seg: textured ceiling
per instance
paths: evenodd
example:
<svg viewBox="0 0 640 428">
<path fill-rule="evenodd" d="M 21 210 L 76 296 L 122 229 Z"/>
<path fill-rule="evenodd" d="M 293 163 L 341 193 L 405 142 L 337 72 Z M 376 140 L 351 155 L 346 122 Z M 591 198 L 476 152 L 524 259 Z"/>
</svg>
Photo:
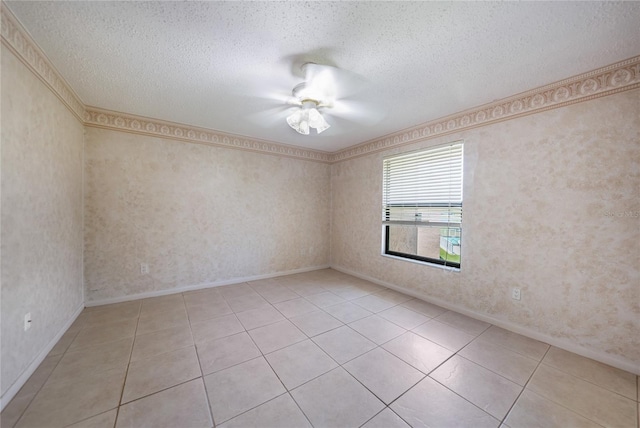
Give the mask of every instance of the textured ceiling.
<svg viewBox="0 0 640 428">
<path fill-rule="evenodd" d="M 377 137 L 635 56 L 640 51 L 640 2 L 259 2 L 117 2 L 113 1 L 39 2 L 6 2 L 86 105 L 209 128 L 241 135 L 331 152 Z M 385 118 L 374 124 L 327 117 L 334 126 L 320 135 L 300 136 L 270 109 L 279 104 L 271 99 L 286 96 L 302 79 L 295 65 L 307 61 L 334 65 L 364 76 L 370 83 L 370 90 L 355 96 L 354 100 L 383 107 L 388 112 Z"/>
</svg>

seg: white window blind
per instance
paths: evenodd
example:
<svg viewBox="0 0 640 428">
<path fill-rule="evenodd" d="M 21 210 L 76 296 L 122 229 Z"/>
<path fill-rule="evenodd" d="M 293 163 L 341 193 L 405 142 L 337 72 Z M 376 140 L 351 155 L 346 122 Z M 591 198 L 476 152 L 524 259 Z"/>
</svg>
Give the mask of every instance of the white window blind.
<svg viewBox="0 0 640 428">
<path fill-rule="evenodd" d="M 403 225 L 434 226 L 460 228 L 462 221 L 463 142 L 450 144 L 422 151 L 390 157 L 384 160 L 383 167 L 383 223 L 389 225 Z"/>
</svg>

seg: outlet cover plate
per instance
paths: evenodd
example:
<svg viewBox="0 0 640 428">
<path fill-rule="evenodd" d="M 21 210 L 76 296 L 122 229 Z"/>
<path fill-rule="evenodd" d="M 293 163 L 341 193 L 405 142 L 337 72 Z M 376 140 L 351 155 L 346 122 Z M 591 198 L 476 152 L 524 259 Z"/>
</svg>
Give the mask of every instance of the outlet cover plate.
<svg viewBox="0 0 640 428">
<path fill-rule="evenodd" d="M 31 314 L 29 313 L 27 313 L 24 318 L 24 331 L 26 331 L 30 329 L 32 320 L 31 319 Z"/>
</svg>

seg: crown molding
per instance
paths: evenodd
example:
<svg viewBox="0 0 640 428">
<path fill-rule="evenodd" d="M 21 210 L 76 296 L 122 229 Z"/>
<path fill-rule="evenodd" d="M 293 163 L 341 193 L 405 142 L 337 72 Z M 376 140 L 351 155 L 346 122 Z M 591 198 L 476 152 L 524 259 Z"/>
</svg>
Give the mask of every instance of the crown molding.
<svg viewBox="0 0 640 428">
<path fill-rule="evenodd" d="M 503 99 L 406 129 L 332 153 L 330 162 L 337 162 L 433 138 L 553 109 L 629 90 L 640 88 L 640 55 L 626 60 Z"/>
<path fill-rule="evenodd" d="M 15 56 L 41 80 L 81 122 L 83 121 L 85 108 L 81 100 L 48 59 L 46 55 L 33 40 L 27 31 L 4 3 L 0 0 L 0 37 L 2 44 L 15 54 Z"/>
<path fill-rule="evenodd" d="M 199 144 L 237 149 L 326 163 L 330 162 L 330 153 L 245 137 L 202 128 L 129 114 L 100 109 L 95 107 L 87 106 L 84 117 L 85 126 L 108 129 L 157 137 Z"/>
</svg>

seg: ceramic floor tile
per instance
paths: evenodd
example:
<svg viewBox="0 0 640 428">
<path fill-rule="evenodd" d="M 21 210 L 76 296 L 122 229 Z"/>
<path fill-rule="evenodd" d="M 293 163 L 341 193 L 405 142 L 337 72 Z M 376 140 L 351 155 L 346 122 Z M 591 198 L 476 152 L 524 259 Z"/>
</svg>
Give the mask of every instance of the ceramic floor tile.
<svg viewBox="0 0 640 428">
<path fill-rule="evenodd" d="M 195 343 L 201 343 L 217 339 L 239 333 L 245 330 L 243 326 L 234 314 L 215 318 L 192 324 L 191 327 Z"/>
<path fill-rule="evenodd" d="M 406 332 L 406 330 L 376 315 L 374 315 L 354 322 L 348 325 L 361 334 L 379 345 L 380 345 Z"/>
<path fill-rule="evenodd" d="M 415 428 L 440 427 L 452 427 L 495 428 L 501 423 L 469 402 L 432 379 L 427 377 L 391 405 L 391 409 L 410 425 Z"/>
<path fill-rule="evenodd" d="M 315 428 L 359 427 L 384 408 L 384 404 L 343 369 L 339 367 L 293 390 L 291 394 L 297 403 Z"/>
<path fill-rule="evenodd" d="M 323 311 L 317 311 L 290 318 L 291 323 L 292 322 L 309 337 L 312 337 L 325 332 L 339 327 L 343 325 L 343 323 L 334 318 L 330 315 Z"/>
<path fill-rule="evenodd" d="M 446 324 L 441 323 L 433 319 L 413 329 L 413 332 L 452 351 L 456 352 L 472 341 L 474 336 L 452 327 Z"/>
<path fill-rule="evenodd" d="M 216 289 L 225 299 L 229 299 L 242 296 L 255 294 L 255 290 L 251 287 L 249 283 L 242 283 L 238 284 L 233 284 L 224 286 L 216 287 Z"/>
<path fill-rule="evenodd" d="M 129 319 L 134 319 L 138 317 L 140 312 L 141 302 L 139 301 L 135 301 L 131 302 L 126 302 L 112 306 L 106 307 L 104 306 L 95 308 L 95 310 L 87 312 L 83 328 L 89 328 L 110 323 L 123 321 Z"/>
<path fill-rule="evenodd" d="M 80 348 L 77 352 L 66 352 L 49 378 L 50 381 L 71 380 L 80 380 L 84 377 L 93 373 L 120 367 L 126 368 L 130 358 L 133 342 L 133 338 L 127 338 L 112 342 Z"/>
<path fill-rule="evenodd" d="M 375 348 L 376 344 L 366 338 L 347 326 L 343 326 L 314 337 L 312 340 L 341 365 Z"/>
<path fill-rule="evenodd" d="M 198 378 L 188 382 L 143 398 L 121 406 L 118 415 L 116 428 L 123 428 L 127 427 L 138 428 L 143 426 L 160 428 L 164 427 L 169 428 L 183 427 L 196 428 L 213 426 L 202 379 Z"/>
<path fill-rule="evenodd" d="M 291 285 L 287 287 L 299 295 L 303 297 L 311 296 L 312 295 L 321 293 L 326 291 L 321 285 L 317 284 L 297 284 L 295 285 Z"/>
<path fill-rule="evenodd" d="M 309 422 L 288 393 L 286 393 L 271 400 L 220 425 L 220 428 L 247 428 L 251 427 L 270 428 L 311 428 Z"/>
<path fill-rule="evenodd" d="M 448 310 L 441 307 L 418 299 L 414 299 L 403 303 L 400 305 L 414 311 L 422 314 L 430 318 L 436 317 L 446 312 Z"/>
<path fill-rule="evenodd" d="M 35 392 L 30 394 L 18 394 L 7 404 L 0 414 L 0 427 L 7 428 L 13 428 L 18 421 L 35 396 Z"/>
<path fill-rule="evenodd" d="M 49 378 L 54 370 L 62 359 L 63 355 L 56 355 L 52 356 L 47 356 L 25 383 L 15 396 L 28 395 L 34 396 Z"/>
<path fill-rule="evenodd" d="M 260 357 L 227 369 L 205 376 L 205 383 L 215 423 L 220 424 L 244 412 L 262 404 L 286 392 L 282 384 L 264 358 Z"/>
<path fill-rule="evenodd" d="M 125 403 L 177 385 L 201 376 L 200 369 L 195 347 L 191 346 L 136 361 L 131 363 L 128 370 L 123 396 L 121 402 Z"/>
<path fill-rule="evenodd" d="M 303 314 L 316 311 L 320 309 L 306 300 L 302 298 L 298 298 L 278 303 L 273 306 L 282 313 L 285 317 L 289 318 Z"/>
<path fill-rule="evenodd" d="M 187 304 L 187 310 L 189 319 L 192 324 L 214 318 L 233 314 L 231 307 L 223 300 L 212 302 L 205 302 L 198 304 Z"/>
<path fill-rule="evenodd" d="M 453 427 L 471 426 L 532 427 L 589 427 L 602 426 L 639 428 L 639 377 L 386 288 L 331 270 L 325 270 L 84 309 L 0 416 L 1 426 L 72 426 L 76 428 L 127 426 L 211 426 L 213 422 L 207 391 L 217 395 L 222 412 L 214 417 L 226 427 L 277 427 L 320 426 L 405 427 L 410 426 Z M 200 382 L 200 393 L 185 393 L 201 403 L 195 405 L 180 388 Z M 403 372 L 421 375 L 412 387 Z M 375 315 L 354 301 L 379 311 Z M 390 404 L 388 408 L 368 387 Z M 123 400 L 119 415 L 116 407 Z"/>
<path fill-rule="evenodd" d="M 559 404 L 591 420 L 604 426 L 631 427 L 637 425 L 637 403 L 632 400 L 549 366 L 541 363 L 527 386 L 527 389 Z"/>
<path fill-rule="evenodd" d="M 543 360 L 543 364 L 545 364 L 622 395 L 633 400 L 637 400 L 636 381 L 636 375 L 570 352 L 555 347 L 551 347 Z"/>
<path fill-rule="evenodd" d="M 400 304 L 409 301 L 413 299 L 413 297 L 397 291 L 388 289 L 377 293 L 376 296 L 377 296 L 395 304 Z"/>
<path fill-rule="evenodd" d="M 386 404 L 390 403 L 417 383 L 426 375 L 393 355 L 382 348 L 377 348 L 369 352 L 346 363 L 343 367 Z"/>
<path fill-rule="evenodd" d="M 191 329 L 187 327 L 177 327 L 137 336 L 135 338 L 131 361 L 135 361 L 152 356 L 190 346 L 194 344 L 192 336 Z"/>
<path fill-rule="evenodd" d="M 290 390 L 337 367 L 337 363 L 320 348 L 310 340 L 306 340 L 266 355 L 265 357 L 286 388 Z"/>
<path fill-rule="evenodd" d="M 548 344 L 514 333 L 496 326 L 492 326 L 479 336 L 484 340 L 504 347 L 528 357 L 540 361 L 542 359 L 549 348 Z"/>
<path fill-rule="evenodd" d="M 356 304 L 371 312 L 376 313 L 392 307 L 397 305 L 397 304 L 384 299 L 376 295 L 368 295 L 351 301 Z"/>
<path fill-rule="evenodd" d="M 321 308 L 345 302 L 344 299 L 330 292 L 323 292 L 321 293 L 312 295 L 307 297 L 306 299 L 315 305 Z"/>
<path fill-rule="evenodd" d="M 339 304 L 323 308 L 323 310 L 342 322 L 345 323 L 350 323 L 369 316 L 373 313 L 351 302 L 346 302 Z"/>
<path fill-rule="evenodd" d="M 175 294 L 145 299 L 142 300 L 142 307 L 140 313 L 140 317 L 148 316 L 154 313 L 163 312 L 170 312 L 185 309 L 185 305 L 183 296 L 181 293 Z"/>
<path fill-rule="evenodd" d="M 218 371 L 255 358 L 261 356 L 261 352 L 256 346 L 251 338 L 246 332 L 237 334 L 212 341 L 199 344 L 196 347 L 202 371 L 205 375 Z"/>
<path fill-rule="evenodd" d="M 332 290 L 333 293 L 346 300 L 352 300 L 369 295 L 372 292 L 358 288 L 354 286 L 349 286 L 345 287 L 339 288 Z"/>
<path fill-rule="evenodd" d="M 68 329 L 74 331 L 78 331 L 85 327 L 87 319 L 89 318 L 91 311 L 88 311 L 86 307 L 81 312 L 76 318 Z"/>
<path fill-rule="evenodd" d="M 182 302 L 179 307 L 177 304 L 177 309 L 173 309 L 164 311 L 159 310 L 150 312 L 143 312 L 139 319 L 136 335 L 143 334 L 175 327 L 188 326 L 189 322 L 186 309 Z"/>
<path fill-rule="evenodd" d="M 276 289 L 284 287 L 279 280 L 283 277 L 276 277 L 274 278 L 268 278 L 251 281 L 247 283 L 254 291 L 259 292 L 261 290 L 265 290 Z"/>
<path fill-rule="evenodd" d="M 592 428 L 600 428 L 601 426 L 568 409 L 553 402 L 529 390 L 525 390 L 521 395 L 513 408 L 505 420 L 505 423 L 511 428 L 564 428 L 569 427 Z"/>
<path fill-rule="evenodd" d="M 474 336 L 477 336 L 491 326 L 491 324 L 475 319 L 453 311 L 449 311 L 439 315 L 436 319 L 437 321 L 451 326 Z"/>
<path fill-rule="evenodd" d="M 253 294 L 247 294 L 235 297 L 225 299 L 231 308 L 235 313 L 244 312 L 249 310 L 267 307 L 270 307 L 270 304 L 261 296 L 257 293 L 253 292 Z"/>
<path fill-rule="evenodd" d="M 382 345 L 385 349 L 425 374 L 429 373 L 453 355 L 453 352 L 439 345 L 411 332 L 408 332 Z"/>
<path fill-rule="evenodd" d="M 272 306 L 269 306 L 238 313 L 236 315 L 246 330 L 249 330 L 266 325 L 271 324 L 278 321 L 285 320 L 284 316 Z"/>
<path fill-rule="evenodd" d="M 300 297 L 298 294 L 284 286 L 279 286 L 279 288 L 268 290 L 257 290 L 259 294 L 261 294 L 263 298 L 272 304 L 283 302 L 288 300 L 292 300 Z"/>
<path fill-rule="evenodd" d="M 66 352 L 77 336 L 80 332 L 80 330 L 72 330 L 68 329 L 62 336 L 54 346 L 50 352 L 49 352 L 48 356 L 59 356 L 65 352 Z"/>
<path fill-rule="evenodd" d="M 378 313 L 378 316 L 382 317 L 406 329 L 412 329 L 430 320 L 430 318 L 401 306 L 396 306 Z"/>
<path fill-rule="evenodd" d="M 410 428 L 410 426 L 405 422 L 396 414 L 388 408 L 386 408 L 373 418 L 366 423 L 362 428 Z"/>
<path fill-rule="evenodd" d="M 36 396 L 17 424 L 18 427 L 43 427 L 66 426 L 112 409 L 117 408 L 124 381 L 126 369 L 118 368 L 97 373 L 84 377 L 82 381 L 77 383 L 63 381 L 53 382 L 47 382 Z"/>
<path fill-rule="evenodd" d="M 204 305 L 222 302 L 224 302 L 224 298 L 219 292 L 219 291 L 214 288 L 212 289 L 206 289 L 183 293 L 184 301 L 186 306 L 191 306 Z"/>
<path fill-rule="evenodd" d="M 282 321 L 249 331 L 250 335 L 262 352 L 266 354 L 293 344 L 307 339 L 306 335 L 302 332 L 294 325 L 289 321 Z"/>
<path fill-rule="evenodd" d="M 522 387 L 474 363 L 456 355 L 450 359 L 430 374 L 431 377 L 453 391 L 476 405 L 499 420 L 503 419 L 515 401 L 522 390 Z"/>
<path fill-rule="evenodd" d="M 346 275 L 344 281 L 340 282 L 341 284 L 345 281 L 350 282 L 354 286 L 363 289 L 372 293 L 379 293 L 385 291 L 389 291 L 390 289 L 386 287 L 370 282 L 366 280 L 352 277 Z"/>
<path fill-rule="evenodd" d="M 113 428 L 115 424 L 116 420 L 117 412 L 117 408 L 112 410 L 108 411 L 84 420 L 77 423 L 69 426 L 68 428 Z"/>
<path fill-rule="evenodd" d="M 135 318 L 122 321 L 82 329 L 75 338 L 69 347 L 67 351 L 76 351 L 83 347 L 95 345 L 127 338 L 134 336 L 138 319 Z"/>
<path fill-rule="evenodd" d="M 524 356 L 508 349 L 484 340 L 478 338 L 461 350 L 458 354 L 522 386 L 524 386 L 535 370 L 538 364 L 536 360 Z"/>
</svg>

